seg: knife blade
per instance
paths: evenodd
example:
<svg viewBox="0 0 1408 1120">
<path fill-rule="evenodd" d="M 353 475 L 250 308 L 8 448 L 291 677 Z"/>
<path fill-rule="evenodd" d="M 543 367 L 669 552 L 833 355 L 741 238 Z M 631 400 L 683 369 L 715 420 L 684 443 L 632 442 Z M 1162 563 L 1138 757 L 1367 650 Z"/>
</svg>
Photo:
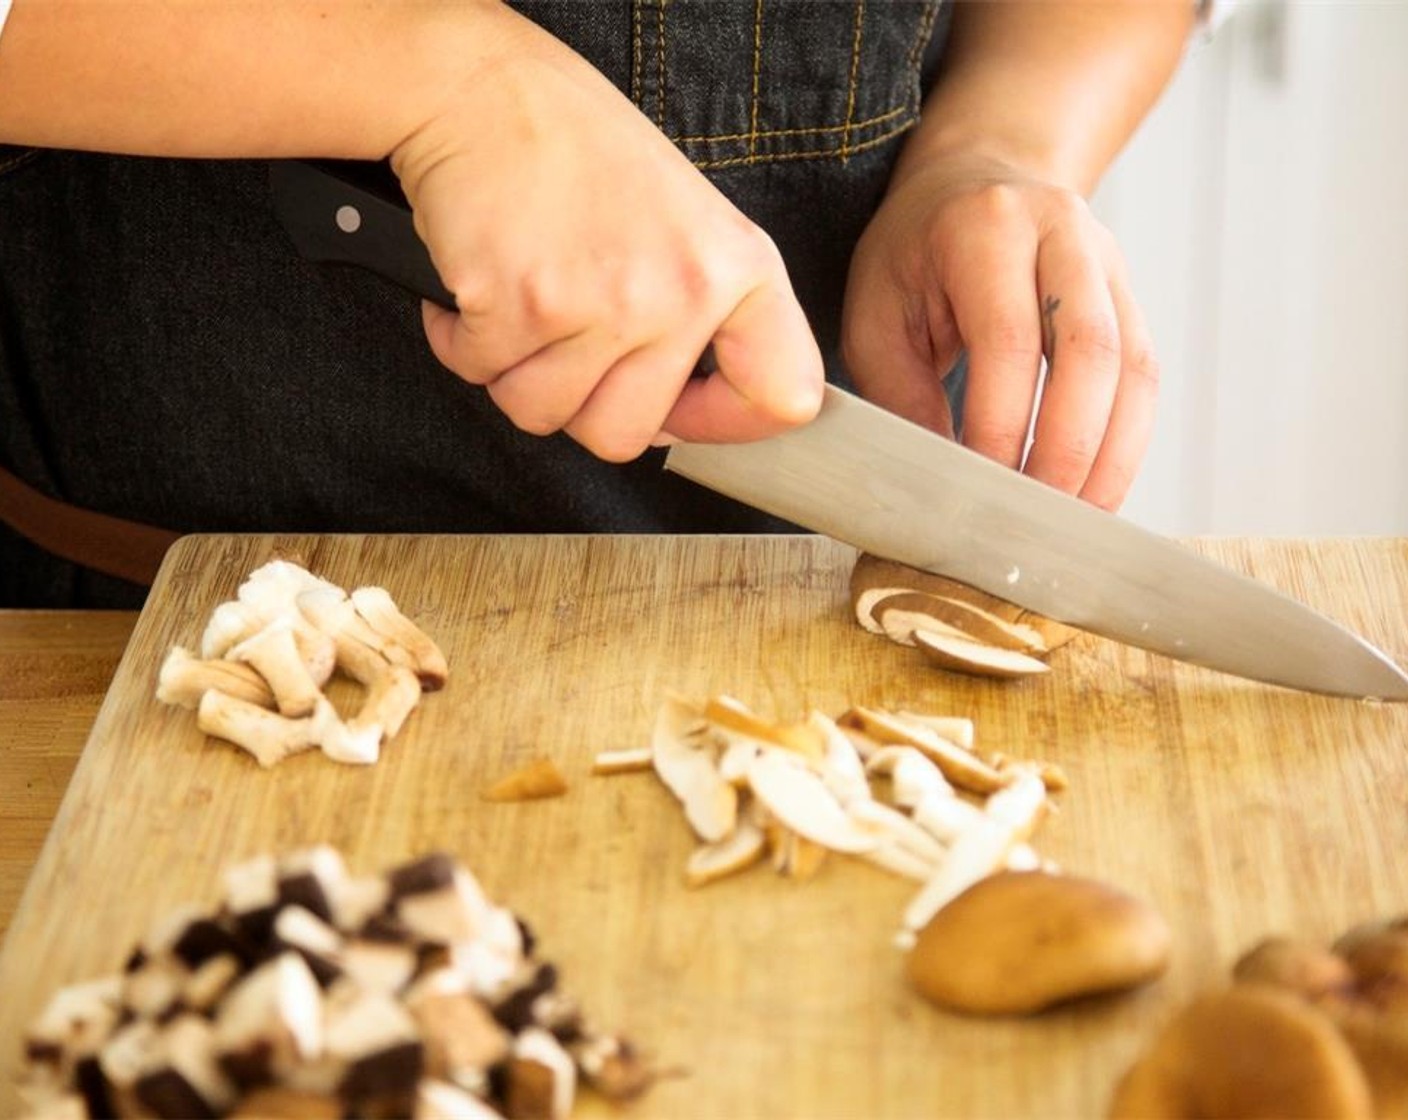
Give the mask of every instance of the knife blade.
<svg viewBox="0 0 1408 1120">
<path fill-rule="evenodd" d="M 829 385 L 818 418 L 804 426 L 754 444 L 677 444 L 668 452 L 665 468 L 736 499 L 869 552 L 964 582 L 1052 618 L 1139 648 L 1250 679 L 1332 695 L 1408 701 L 1408 675 L 1363 638 L 1276 590 L 1197 555 L 1192 550 L 1032 480 Z M 408 205 L 387 165 L 330 161 L 273 161 L 269 172 L 275 212 L 304 258 L 362 266 L 441 306 L 455 307 L 416 233 Z"/>
<path fill-rule="evenodd" d="M 1145 650 L 1242 677 L 1308 691 L 1353 697 L 1408 701 L 1408 675 L 1365 639 L 1271 587 L 1200 556 L 1187 547 L 1045 485 L 830 385 L 816 420 L 774 437 L 748 444 L 677 444 L 667 453 L 666 468 L 714 490 L 878 556 L 958 580 L 1062 622 Z"/>
</svg>

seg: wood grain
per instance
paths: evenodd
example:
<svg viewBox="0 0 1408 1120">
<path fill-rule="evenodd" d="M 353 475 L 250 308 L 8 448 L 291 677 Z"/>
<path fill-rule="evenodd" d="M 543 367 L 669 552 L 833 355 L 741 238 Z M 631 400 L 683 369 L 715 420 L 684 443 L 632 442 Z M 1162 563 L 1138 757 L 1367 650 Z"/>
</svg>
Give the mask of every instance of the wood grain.
<svg viewBox="0 0 1408 1120">
<path fill-rule="evenodd" d="M 23 888 L 55 816 L 103 698 L 138 617 L 128 612 L 4 611 L 0 613 L 0 781 L 0 938 L 8 928 Z"/>
<path fill-rule="evenodd" d="M 186 900 L 211 901 L 220 867 L 253 853 L 328 840 L 364 871 L 437 847 L 459 854 L 495 895 L 528 918 L 595 1020 L 627 1029 L 681 1076 L 661 1083 L 631 1111 L 637 1117 L 1096 1116 L 1141 1042 L 1180 1000 L 1221 979 L 1238 950 L 1272 931 L 1326 938 L 1356 921 L 1408 908 L 1408 708 L 1304 695 L 1252 684 L 1084 636 L 1056 654 L 1046 677 L 1010 684 L 963 679 L 926 667 L 915 653 L 861 632 L 846 616 L 846 579 L 854 552 L 823 538 L 187 538 L 172 551 L 124 656 L 0 958 L 0 1084 L 8 1094 L 22 1026 L 54 986 L 118 967 L 151 918 Z M 1022 1021 L 967 1020 L 934 1011 L 905 988 L 891 937 L 912 888 L 869 867 L 833 859 L 813 882 L 797 885 L 762 870 L 694 892 L 680 882 L 691 839 L 676 807 L 651 775 L 590 777 L 595 752 L 641 744 L 665 692 L 729 691 L 764 712 L 785 716 L 859 702 L 973 716 L 982 748 L 1059 762 L 1072 778 L 1061 812 L 1038 834 L 1040 848 L 1070 870 L 1108 879 L 1153 901 L 1174 926 L 1177 958 L 1163 982 L 1131 998 L 1100 1000 Z M 162 708 L 150 696 L 165 648 L 195 640 L 206 616 L 254 566 L 288 554 L 344 586 L 379 582 L 444 645 L 453 671 L 445 691 L 429 697 L 376 767 L 362 770 L 303 755 L 270 772 L 196 733 L 190 713 Z M 1326 611 L 1407 660 L 1408 541 L 1204 542 L 1197 547 Z M 546 751 L 572 782 L 566 797 L 528 804 L 487 805 L 478 794 L 493 777 Z"/>
</svg>

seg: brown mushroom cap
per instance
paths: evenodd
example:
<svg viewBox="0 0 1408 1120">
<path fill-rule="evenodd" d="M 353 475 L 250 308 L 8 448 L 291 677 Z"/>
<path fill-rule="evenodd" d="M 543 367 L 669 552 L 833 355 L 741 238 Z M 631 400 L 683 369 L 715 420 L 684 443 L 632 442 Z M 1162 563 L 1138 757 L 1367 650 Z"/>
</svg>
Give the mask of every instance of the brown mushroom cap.
<svg viewBox="0 0 1408 1120">
<path fill-rule="evenodd" d="M 908 959 L 908 976 L 920 993 L 947 1009 L 979 1014 L 1030 1014 L 1075 997 L 1136 987 L 1157 978 L 1167 966 L 1171 934 L 1161 916 L 1147 904 L 1102 882 L 1034 870 L 1030 872 L 999 872 L 977 882 L 941 909 L 920 931 Z"/>
<path fill-rule="evenodd" d="M 1248 982 L 1197 998 L 1179 1013 L 1118 1083 L 1108 1116 L 1149 1120 L 1214 1117 L 1314 1118 L 1367 1118 L 1373 1115 L 1370 1093 L 1362 1071 L 1351 1049 L 1329 1020 L 1294 995 L 1269 985 Z"/>
</svg>

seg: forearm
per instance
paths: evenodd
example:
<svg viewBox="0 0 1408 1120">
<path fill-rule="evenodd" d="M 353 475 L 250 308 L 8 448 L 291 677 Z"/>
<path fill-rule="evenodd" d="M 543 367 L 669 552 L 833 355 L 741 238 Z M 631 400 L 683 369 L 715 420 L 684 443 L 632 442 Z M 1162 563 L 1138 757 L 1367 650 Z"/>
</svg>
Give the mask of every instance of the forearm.
<svg viewBox="0 0 1408 1120">
<path fill-rule="evenodd" d="M 1179 63 L 1195 15 L 1192 0 L 958 0 L 942 75 L 926 100 L 920 123 L 906 147 L 899 174 L 959 152 L 1015 166 L 1049 182 L 1088 194 L 1160 94 Z"/>
<path fill-rule="evenodd" d="M 0 142 L 142 154 L 207 157 L 300 155 L 374 159 L 383 157 L 415 129 L 456 84 L 502 56 L 517 20 L 494 0 L 471 5 L 412 0 L 392 3 L 310 0 L 16 0 L 0 46 Z"/>
</svg>

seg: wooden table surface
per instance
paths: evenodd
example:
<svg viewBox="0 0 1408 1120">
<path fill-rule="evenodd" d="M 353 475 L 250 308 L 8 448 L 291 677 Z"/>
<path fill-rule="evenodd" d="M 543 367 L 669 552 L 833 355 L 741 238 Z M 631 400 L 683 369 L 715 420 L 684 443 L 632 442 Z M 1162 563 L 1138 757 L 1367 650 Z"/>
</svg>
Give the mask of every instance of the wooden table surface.
<svg viewBox="0 0 1408 1120">
<path fill-rule="evenodd" d="M 28 860 L 88 726 L 85 750 L 0 953 L 0 1114 L 4 1114 L 22 1025 L 53 987 L 117 967 L 152 917 L 183 901 L 207 902 L 223 862 L 325 839 L 365 872 L 437 846 L 464 857 L 493 895 L 526 916 L 595 1020 L 626 1029 L 688 1076 L 660 1084 L 630 1112 L 633 1117 L 731 1117 L 1092 1116 L 1101 1113 L 1115 1078 L 1161 1021 L 1192 994 L 1222 980 L 1236 953 L 1273 931 L 1326 939 L 1355 922 L 1408 908 L 1408 707 L 1311 696 L 1248 683 L 1086 636 L 1055 654 L 1050 675 L 1009 685 L 941 674 L 847 620 L 845 582 L 854 553 L 823 538 L 188 538 L 172 555 L 134 631 L 130 615 L 10 616 L 0 631 L 3 816 L 11 875 Z M 665 693 L 731 691 L 760 710 L 785 717 L 861 703 L 972 715 L 981 747 L 1056 762 L 1073 780 L 1037 845 L 1068 870 L 1113 881 L 1149 899 L 1170 919 L 1177 952 L 1168 976 L 1132 999 L 1096 1001 L 1026 1021 L 970 1020 L 938 1013 L 905 987 L 890 937 L 912 887 L 852 861 L 834 860 L 817 879 L 797 887 L 762 869 L 699 892 L 683 889 L 680 872 L 692 843 L 676 806 L 650 775 L 593 779 L 586 774 L 595 751 L 640 743 Z M 378 581 L 443 644 L 453 669 L 449 686 L 429 698 L 376 768 L 341 767 L 307 756 L 264 772 L 235 750 L 204 742 L 187 714 L 157 705 L 150 694 L 162 651 L 194 640 L 210 611 L 258 563 L 290 552 L 344 587 Z M 1210 541 L 1196 547 L 1313 605 L 1408 662 L 1408 540 Z M 567 797 L 532 805 L 486 806 L 476 795 L 492 778 L 546 748 L 572 780 Z M 131 638 L 100 711 L 104 683 L 130 632 Z"/>
<path fill-rule="evenodd" d="M 106 691 L 138 619 L 137 612 L 61 611 L 11 611 L 0 611 L 0 939 L 7 930 L 25 884 L 55 816 Z"/>
</svg>

